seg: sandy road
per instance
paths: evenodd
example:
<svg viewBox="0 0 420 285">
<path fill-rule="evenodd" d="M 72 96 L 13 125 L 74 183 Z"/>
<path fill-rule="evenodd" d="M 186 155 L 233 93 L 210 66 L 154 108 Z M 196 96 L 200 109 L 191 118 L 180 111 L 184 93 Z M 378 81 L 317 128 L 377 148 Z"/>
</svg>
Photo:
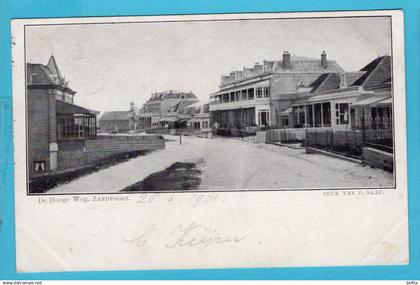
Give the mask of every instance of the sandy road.
<svg viewBox="0 0 420 285">
<path fill-rule="evenodd" d="M 385 171 L 317 154 L 305 154 L 304 150 L 294 149 L 265 144 L 254 144 L 235 139 L 223 138 L 218 137 L 211 139 L 192 137 L 182 137 L 182 146 L 176 137 L 167 137 L 173 141 L 167 142 L 165 150 L 153 152 L 110 167 L 77 179 L 67 184 L 58 186 L 50 190 L 47 194 L 60 193 L 115 193 L 128 186 L 142 180 L 150 174 L 163 170 L 175 162 L 195 162 L 202 171 L 202 181 L 200 185 L 200 190 L 283 189 L 310 188 L 388 187 L 393 187 L 393 174 Z"/>
</svg>

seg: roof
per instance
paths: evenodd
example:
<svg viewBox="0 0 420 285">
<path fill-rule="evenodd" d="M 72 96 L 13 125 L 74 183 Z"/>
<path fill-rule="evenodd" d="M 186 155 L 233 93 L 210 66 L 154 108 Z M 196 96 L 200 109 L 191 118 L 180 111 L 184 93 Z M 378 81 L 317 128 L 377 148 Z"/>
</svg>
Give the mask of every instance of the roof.
<svg viewBox="0 0 420 285">
<path fill-rule="evenodd" d="M 322 74 L 314 81 L 308 86 L 313 88 L 312 89 L 311 92 L 314 91 L 326 80 L 329 75 L 330 77 L 330 73 L 325 73 L 323 74 Z"/>
<path fill-rule="evenodd" d="M 268 82 L 269 78 L 257 78 L 250 82 L 244 82 L 234 86 L 225 87 L 221 87 L 218 91 L 212 93 L 209 95 L 219 95 L 228 92 L 233 92 L 245 89 L 249 86 L 249 87 L 253 87 L 257 84 L 263 82 Z"/>
<path fill-rule="evenodd" d="M 32 64 L 28 63 L 27 66 L 27 76 L 28 80 L 26 81 L 30 84 L 35 85 L 48 85 L 55 84 L 54 80 L 53 79 L 50 75 L 48 68 L 41 64 Z"/>
<path fill-rule="evenodd" d="M 153 93 L 148 101 L 160 101 L 168 99 L 181 99 L 182 94 L 184 97 L 183 99 L 197 99 L 197 97 L 192 91 L 186 92 L 173 89 L 169 89 L 164 91 Z"/>
<path fill-rule="evenodd" d="M 326 73 L 333 72 L 340 73 L 344 72 L 341 66 L 334 60 L 327 60 L 327 67 L 323 67 L 321 63 L 321 59 L 293 56 L 290 57 L 291 64 L 290 68 L 286 69 L 282 60 L 272 61 L 266 61 L 262 64 L 256 64 L 251 68 L 244 68 L 243 71 L 232 71 L 228 76 L 222 76 L 220 87 L 242 81 L 247 80 L 251 78 L 265 74 L 274 73 Z"/>
<path fill-rule="evenodd" d="M 174 112 L 179 113 L 183 112 L 186 107 L 191 107 L 189 106 L 195 102 L 189 101 L 179 101 L 179 102 L 172 106 L 171 107 L 168 111 L 169 112 Z"/>
<path fill-rule="evenodd" d="M 314 82 L 309 85 L 309 87 L 312 87 L 311 93 L 319 93 L 331 90 L 335 90 L 340 88 L 341 82 L 341 74 L 337 73 L 326 73 L 319 76 Z M 349 72 L 341 73 L 344 74 L 344 80 L 347 86 L 352 86 L 355 80 L 366 73 L 365 71 L 359 71 L 357 72 Z"/>
<path fill-rule="evenodd" d="M 99 112 L 98 111 L 90 110 L 80 106 L 67 102 L 62 101 L 60 100 L 56 100 L 56 112 L 60 114 L 99 114 Z"/>
<path fill-rule="evenodd" d="M 388 78 L 381 83 L 385 84 L 392 83 L 392 78 L 390 78 L 392 77 Z"/>
<path fill-rule="evenodd" d="M 327 100 L 331 100 L 335 98 L 340 98 L 350 96 L 356 96 L 360 95 L 360 91 L 359 87 L 348 87 L 344 88 L 338 89 L 333 90 L 325 91 L 317 95 L 315 95 L 307 99 L 307 102 L 314 102 Z"/>
<path fill-rule="evenodd" d="M 275 72 L 326 72 L 324 71 L 331 72 L 344 72 L 340 65 L 339 66 L 335 60 L 327 60 L 327 68 L 322 67 L 320 59 L 304 58 L 292 56 L 291 59 L 291 69 L 285 69 L 282 61 L 277 64 L 277 68 L 274 69 Z"/>
<path fill-rule="evenodd" d="M 198 108 L 203 106 L 207 104 L 209 104 L 209 100 L 205 100 L 207 101 L 199 101 L 192 104 L 188 105 L 188 108 Z"/>
<path fill-rule="evenodd" d="M 47 65 L 45 65 L 38 63 L 33 64 L 28 62 L 27 67 L 27 83 L 31 85 L 59 85 L 57 86 L 67 87 L 67 83 L 61 73 L 55 59 L 52 55 L 49 60 Z"/>
<path fill-rule="evenodd" d="M 62 76 L 57 64 L 54 56 L 52 54 L 48 62 L 47 67 L 50 71 L 53 74 L 57 76 L 58 81 L 62 84 L 64 83 L 64 78 Z"/>
<path fill-rule="evenodd" d="M 105 120 L 110 121 L 114 121 L 129 120 L 129 115 L 130 111 L 107 111 L 109 112 L 104 112 L 102 116 L 101 116 L 99 120 L 103 121 Z"/>
<path fill-rule="evenodd" d="M 384 100 L 385 99 L 392 99 L 389 97 L 377 96 L 373 96 L 359 101 L 353 104 L 352 103 L 352 107 L 370 106 L 376 106 L 377 103 Z"/>
<path fill-rule="evenodd" d="M 351 86 L 356 80 L 366 73 L 366 71 L 356 71 L 354 72 L 346 72 L 345 75 L 345 79 L 347 86 Z"/>
<path fill-rule="evenodd" d="M 388 81 L 391 77 L 391 60 L 390 56 L 383 56 L 375 59 L 360 70 L 365 73 L 353 82 L 352 86 L 359 86 L 370 87 L 378 85 Z"/>
<path fill-rule="evenodd" d="M 337 73 L 326 73 L 321 75 L 309 86 L 312 87 L 311 93 L 318 93 L 329 90 L 338 89 L 340 88 L 340 80 L 341 82 L 340 75 Z"/>
</svg>

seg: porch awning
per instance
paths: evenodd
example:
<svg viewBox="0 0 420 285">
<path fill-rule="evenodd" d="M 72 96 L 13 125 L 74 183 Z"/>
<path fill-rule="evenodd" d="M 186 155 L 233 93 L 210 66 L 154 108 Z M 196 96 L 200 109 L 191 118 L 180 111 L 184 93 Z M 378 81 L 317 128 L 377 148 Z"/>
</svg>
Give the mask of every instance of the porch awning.
<svg viewBox="0 0 420 285">
<path fill-rule="evenodd" d="M 164 117 L 159 120 L 159 121 L 164 122 L 162 121 L 170 122 L 174 122 L 178 120 L 178 118 L 176 117 Z"/>
<path fill-rule="evenodd" d="M 142 118 L 147 118 L 160 116 L 160 112 L 159 114 L 148 112 L 141 112 L 137 115 Z"/>
<path fill-rule="evenodd" d="M 382 97 L 373 96 L 359 101 L 351 105 L 353 107 L 373 107 L 377 106 L 377 103 L 388 98 Z"/>
<path fill-rule="evenodd" d="M 56 100 L 56 112 L 62 114 L 99 114 L 99 112 L 97 111 L 87 109 L 77 105 L 71 103 L 58 100 Z"/>
<path fill-rule="evenodd" d="M 377 106 L 391 106 L 392 104 L 392 98 L 390 97 L 388 98 L 387 98 L 381 101 L 377 102 Z"/>
<path fill-rule="evenodd" d="M 214 96 L 221 95 L 227 93 L 235 92 L 250 88 L 268 87 L 270 86 L 270 82 L 269 79 L 265 79 L 254 82 L 252 82 L 240 85 L 238 82 L 238 86 L 235 86 L 223 89 L 218 91 L 211 94 L 209 95 Z"/>
<path fill-rule="evenodd" d="M 282 115 L 288 115 L 292 113 L 292 107 L 290 107 L 280 113 Z"/>
</svg>

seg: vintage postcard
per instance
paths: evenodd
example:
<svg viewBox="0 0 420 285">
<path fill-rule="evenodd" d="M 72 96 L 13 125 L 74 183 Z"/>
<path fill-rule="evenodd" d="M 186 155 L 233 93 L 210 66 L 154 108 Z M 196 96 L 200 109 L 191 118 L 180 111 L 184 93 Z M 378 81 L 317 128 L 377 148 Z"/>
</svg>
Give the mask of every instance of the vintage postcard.
<svg viewBox="0 0 420 285">
<path fill-rule="evenodd" d="M 408 242 L 404 48 L 403 11 L 381 11 L 227 14 L 36 19 L 17 19 L 12 21 L 13 95 L 17 270 L 21 272 L 52 271 L 214 268 L 405 264 L 409 262 Z"/>
</svg>

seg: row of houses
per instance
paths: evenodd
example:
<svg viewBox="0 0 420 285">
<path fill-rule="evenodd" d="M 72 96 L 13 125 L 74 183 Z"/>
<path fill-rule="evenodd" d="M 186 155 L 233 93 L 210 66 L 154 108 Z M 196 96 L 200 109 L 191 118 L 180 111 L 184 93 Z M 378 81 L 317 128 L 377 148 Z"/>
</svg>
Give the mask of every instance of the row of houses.
<svg viewBox="0 0 420 285">
<path fill-rule="evenodd" d="M 387 55 L 377 57 L 356 72 L 345 72 L 336 61 L 327 59 L 327 54 L 322 52 L 319 59 L 293 56 L 288 52 L 284 52 L 281 60 L 265 61 L 239 71 L 233 71 L 221 78 L 219 89 L 210 95 L 207 102 L 200 101 L 192 91 L 169 90 L 153 93 L 139 110 L 132 102 L 128 111 L 105 112 L 97 121 L 98 112 L 75 104 L 74 100 L 76 92 L 70 88 L 68 82 L 60 71 L 53 55 L 46 64 L 27 64 L 26 71 L 27 83 L 28 166 L 30 175 L 65 168 L 72 168 L 84 163 L 89 163 L 102 158 L 99 154 L 105 143 L 116 143 L 103 140 L 97 145 L 88 142 L 96 140 L 98 132 L 134 132 L 156 130 L 157 133 L 172 129 L 191 130 L 201 132 L 208 132 L 220 129 L 238 130 L 289 129 L 295 130 L 304 128 L 309 129 L 327 128 L 335 130 L 387 130 L 392 132 L 392 86 L 391 57 Z"/>
<path fill-rule="evenodd" d="M 99 127 L 101 131 L 108 132 L 128 132 L 149 130 L 154 129 L 158 130 L 165 129 L 187 129 L 205 131 L 210 131 L 210 123 L 209 102 L 201 102 L 196 95 L 192 91 L 187 92 L 175 90 L 167 90 L 165 91 L 153 93 L 146 103 L 138 110 L 132 102 L 129 111 L 116 111 L 106 112 L 99 118 Z"/>
<path fill-rule="evenodd" d="M 336 61 L 327 59 L 327 54 L 323 51 L 319 59 L 291 56 L 289 52 L 284 52 L 282 60 L 276 61 L 265 61 L 261 64 L 257 63 L 251 68 L 245 68 L 241 71 L 233 71 L 227 76 L 222 76 L 219 90 L 210 96 L 210 109 L 212 121 L 218 123 L 221 127 L 232 128 L 245 128 L 249 126 L 256 126 L 264 128 L 312 128 L 329 127 L 334 129 L 363 128 L 391 128 L 392 114 L 391 67 L 391 56 L 382 56 L 373 60 L 360 70 L 356 72 L 345 72 Z"/>
<path fill-rule="evenodd" d="M 105 112 L 99 121 L 100 129 L 107 132 L 122 132 L 164 128 L 209 130 L 214 128 L 245 130 L 253 129 L 314 128 L 351 129 L 390 129 L 392 125 L 392 99 L 391 56 L 379 56 L 358 71 L 348 73 L 334 60 L 327 59 L 327 55 L 324 50 L 318 58 L 313 58 L 294 56 L 285 50 L 281 60 L 265 61 L 239 71 L 232 71 L 227 75 L 222 75 L 218 91 L 211 94 L 208 102 L 200 102 L 195 93 L 173 90 L 153 93 L 147 102 L 138 110 L 131 104 L 129 111 L 119 112 Z"/>
</svg>

